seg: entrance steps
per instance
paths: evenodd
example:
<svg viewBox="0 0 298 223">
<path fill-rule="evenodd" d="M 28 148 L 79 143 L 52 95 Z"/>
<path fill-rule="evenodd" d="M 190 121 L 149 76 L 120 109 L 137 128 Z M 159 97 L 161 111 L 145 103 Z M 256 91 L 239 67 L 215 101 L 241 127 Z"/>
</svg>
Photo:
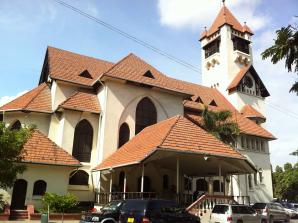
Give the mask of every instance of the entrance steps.
<svg viewBox="0 0 298 223">
<path fill-rule="evenodd" d="M 10 220 L 24 220 L 28 219 L 28 211 L 26 210 L 11 210 L 10 213 Z"/>
</svg>

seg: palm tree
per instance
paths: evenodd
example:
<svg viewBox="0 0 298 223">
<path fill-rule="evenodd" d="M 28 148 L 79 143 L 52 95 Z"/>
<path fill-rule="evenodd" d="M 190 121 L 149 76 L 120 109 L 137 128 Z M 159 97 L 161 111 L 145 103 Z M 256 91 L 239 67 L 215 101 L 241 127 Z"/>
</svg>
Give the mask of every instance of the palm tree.
<svg viewBox="0 0 298 223">
<path fill-rule="evenodd" d="M 225 143 L 230 145 L 234 145 L 235 144 L 236 138 L 239 134 L 239 128 L 237 123 L 236 123 L 231 120 L 232 116 L 232 115 L 231 111 L 226 110 L 216 111 L 209 110 L 207 106 L 203 109 L 202 116 L 202 125 L 201 127 Z"/>
<path fill-rule="evenodd" d="M 298 158 L 298 148 L 297 150 L 291 153 L 290 154 L 290 155 L 297 156 Z"/>
<path fill-rule="evenodd" d="M 293 25 L 290 25 L 286 27 L 283 27 L 279 30 L 276 31 L 277 37 L 274 41 L 274 45 L 267 49 L 262 53 L 262 58 L 265 59 L 269 57 L 271 58 L 271 62 L 274 64 L 282 60 L 285 60 L 285 67 L 287 68 L 288 72 L 295 71 L 293 72 L 298 72 L 298 32 L 297 28 L 292 26 Z M 298 82 L 296 81 L 290 90 L 290 92 L 296 92 L 298 96 Z"/>
</svg>

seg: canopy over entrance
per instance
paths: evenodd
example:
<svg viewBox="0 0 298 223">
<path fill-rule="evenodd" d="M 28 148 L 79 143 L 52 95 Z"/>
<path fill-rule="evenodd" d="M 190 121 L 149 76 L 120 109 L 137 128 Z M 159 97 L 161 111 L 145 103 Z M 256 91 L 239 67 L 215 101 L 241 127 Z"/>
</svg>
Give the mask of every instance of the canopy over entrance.
<svg viewBox="0 0 298 223">
<path fill-rule="evenodd" d="M 146 128 L 127 143 L 97 166 L 93 171 L 99 171 L 112 169 L 139 164 L 145 164 L 149 162 L 155 163 L 169 169 L 176 169 L 177 158 L 179 161 L 180 170 L 185 174 L 192 176 L 206 176 L 217 175 L 219 164 L 221 168 L 222 175 L 233 174 L 243 174 L 256 172 L 254 166 L 242 155 L 230 146 L 225 144 L 189 120 L 181 116 L 176 116 Z"/>
</svg>

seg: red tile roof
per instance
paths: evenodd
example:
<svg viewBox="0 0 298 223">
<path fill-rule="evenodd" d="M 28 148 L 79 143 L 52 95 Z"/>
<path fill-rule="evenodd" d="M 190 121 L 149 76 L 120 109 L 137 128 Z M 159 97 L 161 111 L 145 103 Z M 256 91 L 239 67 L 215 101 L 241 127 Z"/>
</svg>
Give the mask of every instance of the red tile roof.
<svg viewBox="0 0 298 223">
<path fill-rule="evenodd" d="M 267 118 L 260 113 L 260 112 L 255 109 L 250 105 L 245 105 L 241 110 L 241 114 L 248 118 L 252 117 L 253 118 L 260 118 L 265 119 Z"/>
<path fill-rule="evenodd" d="M 211 35 L 218 31 L 222 25 L 223 26 L 225 24 L 232 26 L 232 28 L 238 31 L 243 32 L 247 32 L 251 34 L 253 34 L 249 27 L 246 25 L 242 26 L 239 22 L 227 7 L 224 5 L 221 9 L 213 23 L 210 28 L 202 33 L 201 38 L 202 39 Z"/>
<path fill-rule="evenodd" d="M 94 113 L 100 113 L 101 110 L 99 101 L 98 100 L 97 95 L 93 93 L 83 92 L 76 92 L 62 103 L 58 106 L 61 108 L 73 110 L 89 112 Z"/>
<path fill-rule="evenodd" d="M 249 70 L 251 66 L 250 65 L 246 65 L 248 66 L 244 66 L 243 69 L 242 67 L 238 73 L 227 88 L 227 90 L 231 90 L 235 88 L 236 88 L 243 78 L 247 73 Z"/>
<path fill-rule="evenodd" d="M 106 77 L 111 77 L 126 80 L 159 88 L 161 88 L 176 92 L 185 94 L 189 94 L 189 92 L 181 86 L 178 82 L 174 81 L 143 60 L 132 53 L 127 56 L 118 62 L 109 70 L 102 75 L 101 78 Z M 150 71 L 150 74 L 154 77 L 148 77 L 147 72 Z"/>
<path fill-rule="evenodd" d="M 33 111 L 37 112 L 50 113 L 52 112 L 51 103 L 51 95 L 50 88 L 45 82 L 37 87 L 10 102 L 0 107 L 0 111 Z"/>
<path fill-rule="evenodd" d="M 147 127 L 110 156 L 101 163 L 95 169 L 99 170 L 108 169 L 112 167 L 124 166 L 141 162 L 157 150 L 167 151 L 188 152 L 217 156 L 230 157 L 230 158 L 245 159 L 241 154 L 229 146 L 223 143 L 212 135 L 208 133 L 197 125 L 182 116 L 176 116 L 151 126 Z"/>
<path fill-rule="evenodd" d="M 48 47 L 47 52 L 49 72 L 49 76 L 53 79 L 57 79 L 88 86 L 92 86 L 99 76 L 109 69 L 113 64 L 113 63 L 91 57 L 86 56 L 78 54 L 64 50 L 52 47 Z M 88 71 L 92 78 L 88 78 L 80 76 L 86 70 Z"/>
<path fill-rule="evenodd" d="M 60 165 L 67 166 L 81 166 L 80 162 L 77 160 L 63 149 L 57 145 L 38 130 L 34 130 L 31 136 L 25 144 L 23 150 L 23 162 L 29 163 L 40 164 Z"/>
</svg>

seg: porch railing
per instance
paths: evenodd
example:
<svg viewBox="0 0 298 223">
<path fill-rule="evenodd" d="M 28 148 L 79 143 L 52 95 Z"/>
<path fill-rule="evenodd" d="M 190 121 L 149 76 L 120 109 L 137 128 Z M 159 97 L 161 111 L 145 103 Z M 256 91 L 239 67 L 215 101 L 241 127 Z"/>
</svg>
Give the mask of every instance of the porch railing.
<svg viewBox="0 0 298 223">
<path fill-rule="evenodd" d="M 111 201 L 116 200 L 135 199 L 148 199 L 157 198 L 157 194 L 154 192 L 103 192 L 99 193 L 95 193 L 95 203 L 100 204 L 106 204 Z"/>
<path fill-rule="evenodd" d="M 214 195 L 203 195 L 200 197 L 194 202 L 186 208 L 187 211 L 197 215 L 199 215 L 201 216 L 209 210 L 212 210 L 215 205 L 218 204 L 236 204 L 240 203 L 237 201 L 241 201 L 242 204 L 245 204 L 244 201 L 249 201 L 249 197 L 247 196 L 232 196 Z M 235 199 L 236 197 L 236 201 Z"/>
</svg>

